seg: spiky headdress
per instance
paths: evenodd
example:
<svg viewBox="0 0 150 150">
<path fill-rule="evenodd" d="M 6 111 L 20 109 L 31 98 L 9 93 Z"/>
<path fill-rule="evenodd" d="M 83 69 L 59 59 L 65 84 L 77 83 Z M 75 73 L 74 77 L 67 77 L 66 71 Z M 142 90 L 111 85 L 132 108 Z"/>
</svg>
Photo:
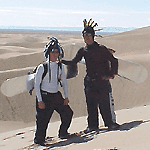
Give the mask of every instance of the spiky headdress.
<svg viewBox="0 0 150 150">
<path fill-rule="evenodd" d="M 47 58 L 49 58 L 49 69 L 48 67 L 49 71 L 49 83 L 51 79 L 51 73 L 50 69 L 51 71 L 50 64 L 50 57 L 47 57 L 51 54 L 49 53 L 56 49 L 58 49 L 59 53 L 58 61 L 60 65 L 60 61 L 64 56 L 64 52 L 62 47 L 58 41 L 57 38 L 53 37 L 48 37 L 49 41 L 50 40 L 46 45 L 43 52 L 44 52 L 44 56 Z"/>
<path fill-rule="evenodd" d="M 56 37 L 48 37 L 49 40 L 51 40 L 47 43 L 43 52 L 46 53 L 44 55 L 47 59 L 49 54 L 49 53 L 55 49 L 58 49 L 59 53 L 59 59 L 62 59 L 64 55 L 63 49 L 59 42 L 58 41 Z"/>
<path fill-rule="evenodd" d="M 85 33 L 91 33 L 91 34 L 93 37 L 94 39 L 94 35 L 95 36 L 103 37 L 100 35 L 96 35 L 95 32 L 95 31 L 99 31 L 104 29 L 100 29 L 94 30 L 94 26 L 95 27 L 99 25 L 96 23 L 95 24 L 93 20 L 92 22 L 92 18 L 88 21 L 88 23 L 86 19 L 83 20 L 84 28 L 84 30 L 82 32 L 83 36 Z"/>
</svg>

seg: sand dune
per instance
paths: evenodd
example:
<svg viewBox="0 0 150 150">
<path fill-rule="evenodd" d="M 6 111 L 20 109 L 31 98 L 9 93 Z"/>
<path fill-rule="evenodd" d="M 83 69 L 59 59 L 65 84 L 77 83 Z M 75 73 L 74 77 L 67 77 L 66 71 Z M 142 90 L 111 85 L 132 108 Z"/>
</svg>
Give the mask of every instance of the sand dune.
<svg viewBox="0 0 150 150">
<path fill-rule="evenodd" d="M 42 53 L 44 46 L 48 41 L 46 38 L 48 36 L 56 36 L 64 47 L 65 53 L 65 59 L 69 59 L 73 58 L 77 51 L 79 47 L 84 45 L 83 39 L 80 34 L 53 33 L 35 32 L 0 32 L 0 65 L 1 63 L 0 72 L 0 86 L 7 78 L 12 78 L 18 76 L 26 75 L 29 70 L 44 60 L 45 60 Z M 115 109 L 118 110 L 117 113 L 118 122 L 121 123 L 135 120 L 138 124 L 139 119 L 146 120 L 150 120 L 149 116 L 145 118 L 144 114 L 140 119 L 135 117 L 140 116 L 140 112 L 144 110 L 146 107 L 132 108 L 140 106 L 150 105 L 150 82 L 149 77 L 143 82 L 139 84 L 134 83 L 130 81 L 117 77 L 111 81 L 113 89 L 113 96 L 115 100 Z M 96 41 L 107 46 L 116 50 L 116 56 L 121 59 L 135 62 L 140 64 L 146 68 L 149 76 L 150 70 L 150 41 L 149 43 L 150 35 L 150 27 L 146 27 L 122 33 L 104 36 L 104 38 L 100 38 L 96 37 Z M 139 150 L 144 149 L 144 150 L 148 149 L 148 145 L 147 141 L 149 138 L 144 129 L 145 128 L 149 129 L 149 123 L 141 124 L 140 127 L 129 131 L 131 132 L 126 133 L 126 131 L 121 132 L 112 132 L 105 134 L 101 137 L 101 134 L 97 136 L 92 140 L 91 144 L 94 145 L 100 141 L 103 143 L 94 147 L 89 144 L 90 142 L 86 143 L 71 145 L 70 149 L 84 149 L 87 143 L 90 149 L 105 149 L 112 148 L 116 146 L 121 149 L 135 149 Z M 0 91 L 0 120 L 8 122 L 13 121 L 25 122 L 24 126 L 19 124 L 17 128 L 17 122 L 16 123 L 16 127 L 10 129 L 10 130 L 24 127 L 29 125 L 30 123 L 34 125 L 35 121 L 35 92 L 32 97 L 27 92 L 17 95 L 13 97 L 6 97 Z M 86 110 L 85 98 L 84 94 L 83 79 L 85 75 L 85 67 L 83 64 L 79 64 L 79 74 L 76 78 L 68 80 L 70 105 L 74 111 L 74 117 L 79 117 L 87 115 Z M 21 130 L 8 132 L 7 134 L 1 134 L 3 138 L 12 135 L 16 132 L 22 132 L 22 128 Z M 56 114 L 54 114 L 51 122 L 59 120 L 59 116 Z M 6 146 L 9 141 L 1 141 L 0 147 Z M 28 141 L 32 142 L 33 132 L 27 137 Z M 16 143 L 16 140 L 20 140 L 21 136 L 17 136 L 12 142 Z M 23 144 L 28 144 L 30 143 L 21 141 L 20 146 L 26 146 Z M 86 127 L 85 122 L 79 129 L 80 130 Z M 128 113 L 129 109 L 126 108 L 131 108 L 129 115 L 125 118 L 126 113 Z M 71 133 L 78 129 L 71 128 Z M 4 126 L 1 123 L 1 133 Z M 127 141 L 127 137 L 131 137 L 133 134 L 133 138 L 128 139 Z M 132 117 L 132 112 L 134 115 L 134 111 L 137 113 Z M 73 125 L 77 122 L 75 121 L 80 122 L 75 119 Z M 105 141 L 109 141 L 109 143 L 103 144 Z M 125 138 L 126 140 L 126 144 L 123 144 Z M 142 136 L 139 139 L 137 135 Z M 67 146 L 61 149 L 69 148 Z M 141 139 L 143 142 L 138 143 Z M 127 147 L 131 144 L 131 148 Z M 132 118 L 129 120 L 131 114 Z M 120 110 L 122 109 L 127 109 L 128 110 Z M 81 119 L 86 121 L 86 119 Z M 142 148 L 146 145 L 146 147 Z"/>
<path fill-rule="evenodd" d="M 77 34 L 61 34 L 55 33 L 54 35 L 46 33 L 34 32 L 35 33 L 29 32 L 22 33 L 16 32 L 11 32 L 7 33 L 1 33 L 1 38 L 2 40 L 0 45 L 2 50 L 0 56 L 1 69 L 0 76 L 0 84 L 2 84 L 7 78 L 11 78 L 27 74 L 29 67 L 35 66 L 41 62 L 45 59 L 42 52 L 45 44 L 49 41 L 45 38 L 48 36 L 55 36 L 59 39 L 63 46 L 65 51 L 65 59 L 69 59 L 73 58 L 77 51 L 79 47 L 84 45 L 81 35 Z M 95 38 L 98 42 L 112 48 L 116 50 L 116 56 L 125 60 L 129 60 L 138 63 L 142 65 L 147 69 L 148 73 L 150 72 L 149 61 L 149 49 L 150 45 L 149 40 L 149 34 L 150 27 L 143 28 L 121 33 L 112 35 L 108 35 L 103 38 Z M 142 83 L 138 85 L 127 80 L 116 77 L 113 81 L 112 79 L 113 93 L 115 100 L 115 110 L 150 104 L 150 99 L 149 88 L 150 82 L 148 78 Z M 0 94 L 1 103 L 0 106 L 1 120 L 11 120 L 34 121 L 35 116 L 34 107 L 35 109 L 34 99 L 35 95 L 30 97 L 27 92 L 13 97 L 7 98 L 1 93 Z M 69 88 L 69 92 L 70 104 L 74 111 L 75 117 L 86 115 L 86 110 L 85 99 L 83 89 L 83 79 L 85 75 L 85 66 L 79 63 L 79 74 L 76 78 L 68 80 Z M 29 116 L 27 112 L 26 114 L 26 109 L 23 105 L 24 102 L 26 107 L 28 108 L 28 112 L 31 112 Z M 20 116 L 11 117 L 15 113 Z M 9 99 L 12 106 L 8 103 L 7 99 Z M 41 42 L 41 46 L 37 45 Z M 11 107 L 14 107 L 12 112 Z M 4 59 L 1 57 L 5 55 Z M 10 51 L 4 51 L 8 49 Z M 13 70 L 15 69 L 19 69 L 21 70 Z M 23 70 L 20 69 L 24 68 Z"/>
<path fill-rule="evenodd" d="M 146 27 L 138 29 L 137 29 L 130 31 L 117 34 L 111 35 L 101 39 L 97 40 L 98 41 L 103 44 L 107 46 L 108 47 L 114 48 L 117 52 L 116 54 L 117 56 L 124 55 L 122 56 L 127 55 L 144 54 L 147 54 L 150 48 L 150 43 L 146 41 L 148 41 L 150 37 L 149 33 L 150 31 L 150 27 Z"/>
<path fill-rule="evenodd" d="M 139 107 L 131 109 L 125 110 L 121 110 L 117 111 L 118 121 L 122 124 L 119 130 L 115 131 L 108 131 L 103 127 L 101 127 L 99 133 L 94 133 L 94 132 L 80 136 L 80 137 L 73 138 L 68 140 L 60 140 L 57 138 L 58 130 L 60 124 L 59 120 L 58 122 L 50 123 L 48 128 L 47 135 L 47 136 L 54 137 L 53 141 L 47 142 L 51 145 L 47 146 L 49 147 L 32 146 L 35 132 L 35 126 L 20 129 L 3 133 L 0 134 L 0 148 L 2 149 L 13 150 L 27 150 L 31 149 L 40 150 L 49 150 L 47 149 L 59 150 L 57 149 L 64 150 L 68 149 L 71 150 L 126 150 L 149 150 L 150 146 L 149 142 L 150 138 L 149 136 L 150 128 L 150 120 L 149 116 L 150 110 L 150 106 L 145 107 L 141 106 L 143 107 Z M 85 129 L 87 125 L 86 118 L 87 117 L 80 117 L 74 119 L 71 126 L 69 130 L 70 133 L 78 132 L 81 130 Z"/>
</svg>

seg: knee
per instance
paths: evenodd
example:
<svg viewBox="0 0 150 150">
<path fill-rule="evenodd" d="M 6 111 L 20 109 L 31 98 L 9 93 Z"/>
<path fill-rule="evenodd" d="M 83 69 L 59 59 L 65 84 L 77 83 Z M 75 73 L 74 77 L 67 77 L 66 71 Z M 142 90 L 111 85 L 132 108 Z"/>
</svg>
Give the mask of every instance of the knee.
<svg viewBox="0 0 150 150">
<path fill-rule="evenodd" d="M 67 112 L 67 116 L 70 118 L 74 117 L 73 116 L 73 110 L 69 107 Z"/>
<path fill-rule="evenodd" d="M 71 119 L 73 115 L 73 110 L 69 107 L 71 106 L 67 105 L 64 107 L 63 113 L 62 111 L 62 115 L 66 118 L 67 116 L 68 120 L 70 118 Z"/>
<path fill-rule="evenodd" d="M 72 109 L 70 107 L 70 115 L 72 118 L 73 114 L 74 114 Z"/>
</svg>

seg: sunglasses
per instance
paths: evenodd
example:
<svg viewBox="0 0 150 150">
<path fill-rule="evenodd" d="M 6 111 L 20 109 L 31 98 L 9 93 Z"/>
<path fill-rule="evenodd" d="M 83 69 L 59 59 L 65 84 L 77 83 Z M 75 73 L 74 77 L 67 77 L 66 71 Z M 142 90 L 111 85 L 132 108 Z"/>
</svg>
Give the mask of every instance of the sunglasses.
<svg viewBox="0 0 150 150">
<path fill-rule="evenodd" d="M 83 36 L 84 37 L 92 35 L 91 33 L 84 33 Z"/>
<path fill-rule="evenodd" d="M 51 52 L 54 53 L 60 53 L 59 50 L 55 50 L 53 48 Z"/>
</svg>

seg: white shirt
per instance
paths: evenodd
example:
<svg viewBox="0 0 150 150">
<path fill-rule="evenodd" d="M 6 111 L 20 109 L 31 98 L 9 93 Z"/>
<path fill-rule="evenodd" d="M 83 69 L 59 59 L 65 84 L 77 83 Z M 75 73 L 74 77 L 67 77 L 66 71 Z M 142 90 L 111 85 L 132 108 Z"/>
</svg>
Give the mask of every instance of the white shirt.
<svg viewBox="0 0 150 150">
<path fill-rule="evenodd" d="M 41 90 L 46 91 L 50 93 L 57 93 L 58 91 L 59 84 L 58 81 L 57 73 L 58 71 L 58 63 L 56 62 L 50 62 L 50 68 L 51 74 L 50 72 L 51 76 L 50 81 L 49 83 L 49 64 L 47 60 L 46 64 L 47 62 L 47 68 L 48 70 L 46 75 L 43 80 L 43 81 L 42 80 L 42 77 L 44 70 L 43 64 L 40 64 L 37 69 L 35 77 L 35 84 L 34 86 L 37 98 L 38 98 L 38 101 L 42 101 L 41 93 L 40 91 L 40 87 L 41 87 Z M 67 97 L 68 99 L 68 86 L 65 73 L 64 70 L 64 64 L 62 64 L 62 68 L 61 70 L 59 66 L 59 75 L 58 75 L 61 79 L 64 93 L 66 99 Z M 39 85 L 41 84 L 42 85 L 41 86 Z M 42 81 L 42 82 L 42 84 L 41 82 Z"/>
</svg>

